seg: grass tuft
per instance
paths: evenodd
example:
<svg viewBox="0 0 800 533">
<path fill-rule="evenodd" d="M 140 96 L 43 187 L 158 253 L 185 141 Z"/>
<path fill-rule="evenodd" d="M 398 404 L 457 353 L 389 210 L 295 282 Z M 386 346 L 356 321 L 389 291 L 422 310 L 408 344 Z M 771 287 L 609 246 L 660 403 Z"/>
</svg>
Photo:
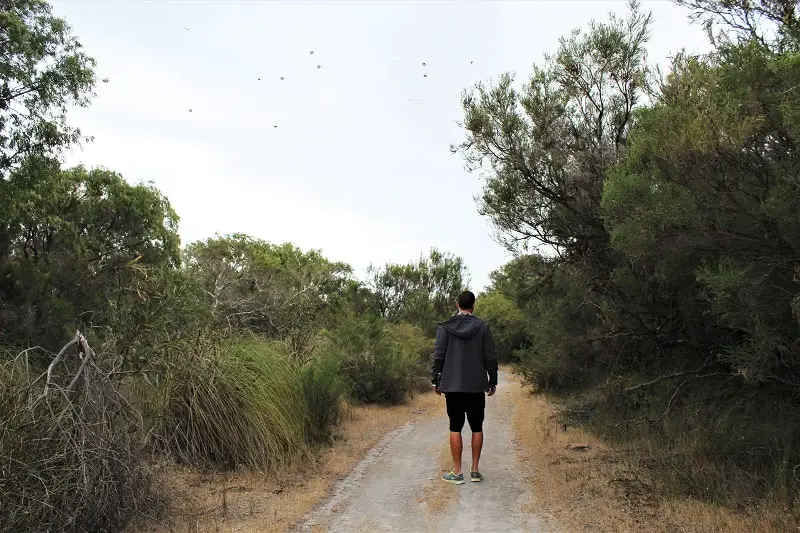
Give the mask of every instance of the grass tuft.
<svg viewBox="0 0 800 533">
<path fill-rule="evenodd" d="M 231 469 L 245 467 L 263 471 L 279 468 L 304 451 L 307 407 L 295 364 L 279 345 L 262 340 L 236 339 L 212 348 L 208 353 L 186 360 L 171 378 L 167 401 L 166 420 L 161 432 L 175 458 L 188 464 L 213 466 Z"/>
</svg>

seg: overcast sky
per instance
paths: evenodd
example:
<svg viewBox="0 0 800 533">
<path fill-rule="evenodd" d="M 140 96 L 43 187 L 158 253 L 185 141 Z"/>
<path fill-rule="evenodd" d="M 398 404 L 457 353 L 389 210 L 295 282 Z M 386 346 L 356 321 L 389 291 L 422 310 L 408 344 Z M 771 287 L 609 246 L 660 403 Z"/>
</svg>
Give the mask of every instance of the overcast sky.
<svg viewBox="0 0 800 533">
<path fill-rule="evenodd" d="M 611 11 L 624 14 L 623 1 L 413 1 L 291 2 L 64 0 L 53 3 L 56 14 L 65 17 L 97 63 L 98 77 L 110 80 L 99 86 L 92 107 L 75 111 L 71 120 L 96 141 L 69 155 L 66 163 L 108 167 L 123 174 L 130 182 L 151 181 L 169 198 L 181 218 L 180 231 L 184 243 L 223 233 L 242 232 L 276 243 L 290 241 L 302 247 L 320 249 L 331 259 L 349 262 L 360 274 L 369 263 L 408 262 L 433 247 L 463 256 L 470 271 L 473 290 L 485 287 L 489 273 L 507 261 L 507 253 L 492 239 L 490 223 L 478 215 L 474 199 L 482 187 L 478 176 L 465 171 L 462 157 L 450 153 L 449 146 L 465 137 L 455 122 L 461 119 L 460 91 L 510 70 L 522 81 L 545 53 L 555 50 L 558 37 Z M 652 63 L 661 62 L 681 47 L 693 52 L 708 48 L 701 28 L 689 25 L 686 11 L 667 1 L 644 1 L 656 18 L 649 52 Z"/>
</svg>

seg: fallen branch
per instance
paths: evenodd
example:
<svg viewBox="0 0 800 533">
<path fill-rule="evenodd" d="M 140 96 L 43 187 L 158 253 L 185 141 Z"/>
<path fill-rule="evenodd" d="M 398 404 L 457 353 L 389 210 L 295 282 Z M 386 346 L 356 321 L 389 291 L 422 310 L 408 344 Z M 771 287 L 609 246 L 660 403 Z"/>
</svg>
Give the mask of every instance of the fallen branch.
<svg viewBox="0 0 800 533">
<path fill-rule="evenodd" d="M 66 389 L 67 393 L 72 393 L 80 377 L 83 375 L 87 365 L 92 358 L 93 351 L 92 351 L 83 335 L 79 335 L 78 339 L 81 350 L 84 355 L 82 362 L 74 377 L 68 385 Z"/>
<path fill-rule="evenodd" d="M 737 374 L 726 372 L 713 372 L 705 374 L 699 374 L 695 372 L 687 372 L 664 377 L 626 390 L 624 391 L 632 390 L 667 379 L 674 377 L 678 377 L 682 375 L 688 375 L 692 376 L 681 382 L 676 388 L 670 398 L 664 410 L 658 418 L 652 419 L 645 416 L 634 419 L 626 420 L 617 423 L 613 426 L 616 428 L 624 424 L 627 426 L 638 423 L 646 422 L 652 426 L 665 419 L 683 387 L 690 382 L 700 379 L 717 376 L 727 376 L 732 377 Z"/>
<path fill-rule="evenodd" d="M 0 374 L 4 392 L 0 415 L 4 422 L 3 431 L 13 443 L 20 442 L 25 446 L 12 446 L 0 453 L 0 466 L 4 480 L 0 484 L 0 501 L 4 510 L 0 515 L 0 531 L 120 531 L 132 516 L 154 504 L 150 473 L 142 456 L 143 443 L 141 432 L 144 425 L 141 415 L 127 400 L 120 389 L 121 383 L 113 374 L 118 368 L 118 358 L 97 355 L 82 334 L 76 331 L 75 336 L 65 344 L 44 369 L 36 370 L 27 365 L 28 351 L 24 351 L 9 365 L 18 375 Z"/>
<path fill-rule="evenodd" d="M 699 376 L 707 366 L 713 356 L 709 356 L 703 364 L 694 371 L 683 371 L 668 375 L 659 377 L 647 382 L 643 383 L 623 389 L 622 392 L 629 392 L 650 386 L 661 382 L 679 377 L 688 376 Z M 715 375 L 714 373 L 709 375 Z"/>
<path fill-rule="evenodd" d="M 700 371 L 682 371 L 684 372 L 679 372 L 669 375 L 659 377 L 647 382 L 643 383 L 623 389 L 622 392 L 629 392 L 650 386 L 661 382 L 679 377 L 687 376 L 692 375 L 696 375 L 700 373 Z"/>
<path fill-rule="evenodd" d="M 48 367 L 46 374 L 46 378 L 43 390 L 40 396 L 33 401 L 32 406 L 37 404 L 47 396 L 52 380 L 52 374 L 55 367 L 61 360 L 68 349 L 79 343 L 82 336 L 80 332 L 76 332 L 76 337 L 67 343 L 58 353 Z"/>
</svg>

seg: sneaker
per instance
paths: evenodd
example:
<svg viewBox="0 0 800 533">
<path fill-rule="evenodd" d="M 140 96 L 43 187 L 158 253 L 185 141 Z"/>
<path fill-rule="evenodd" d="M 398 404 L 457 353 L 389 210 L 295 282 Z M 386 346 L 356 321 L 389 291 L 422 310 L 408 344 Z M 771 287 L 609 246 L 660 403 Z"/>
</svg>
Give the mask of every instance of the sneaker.
<svg viewBox="0 0 800 533">
<path fill-rule="evenodd" d="M 459 485 L 465 483 L 464 477 L 463 473 L 456 474 L 452 471 L 441 476 L 441 479 L 446 482 Z"/>
<path fill-rule="evenodd" d="M 471 471 L 470 474 L 470 481 L 473 482 L 481 482 L 483 479 L 483 475 L 476 471 Z"/>
</svg>

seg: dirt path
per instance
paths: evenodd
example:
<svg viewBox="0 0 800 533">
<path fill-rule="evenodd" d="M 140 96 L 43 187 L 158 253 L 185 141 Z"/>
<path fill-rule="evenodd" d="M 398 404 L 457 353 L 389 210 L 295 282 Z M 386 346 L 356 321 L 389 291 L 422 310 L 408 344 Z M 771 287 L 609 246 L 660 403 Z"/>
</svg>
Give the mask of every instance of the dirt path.
<svg viewBox="0 0 800 533">
<path fill-rule="evenodd" d="M 344 480 L 338 483 L 329 499 L 311 513 L 297 530 L 305 532 L 423 532 L 460 531 L 464 532 L 509 531 L 550 532 L 541 519 L 522 510 L 532 500 L 528 487 L 519 474 L 512 424 L 516 402 L 512 398 L 518 385 L 501 372 L 498 393 L 487 400 L 486 419 L 484 424 L 485 440 L 481 463 L 485 479 L 482 483 L 467 483 L 461 486 L 452 486 L 438 480 L 446 454 L 447 418 L 441 415 L 404 425 L 390 433 L 364 458 Z M 469 444 L 470 431 L 465 427 L 464 465 L 468 470 L 471 451 Z"/>
</svg>

